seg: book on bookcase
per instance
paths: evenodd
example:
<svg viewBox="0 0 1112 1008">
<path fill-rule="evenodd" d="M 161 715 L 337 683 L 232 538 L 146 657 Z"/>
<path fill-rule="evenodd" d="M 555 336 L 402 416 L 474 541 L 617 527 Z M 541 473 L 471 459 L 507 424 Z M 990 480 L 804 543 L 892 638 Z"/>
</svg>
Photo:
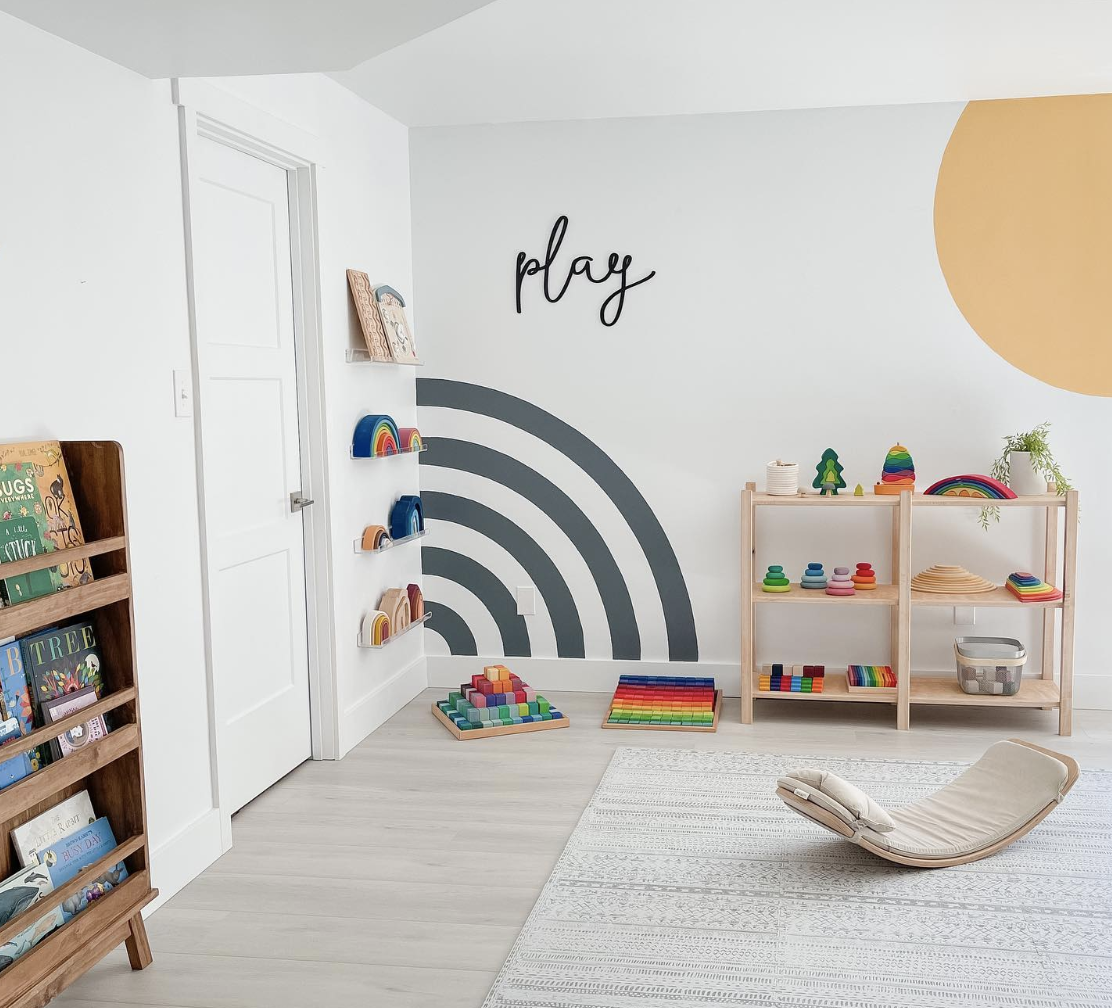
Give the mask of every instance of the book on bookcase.
<svg viewBox="0 0 1112 1008">
<path fill-rule="evenodd" d="M 66 550 L 84 544 L 81 524 L 61 445 L 56 440 L 0 445 L 0 574 L 4 563 Z M 7 578 L 0 577 L 0 600 L 13 604 L 49 594 L 64 587 L 85 584 L 94 578 L 89 560 L 65 561 L 60 559 L 60 564 Z"/>
<path fill-rule="evenodd" d="M 101 655 L 94 620 L 82 619 L 76 622 L 27 636 L 19 640 L 23 667 L 29 686 L 32 709 L 37 724 L 46 725 L 74 711 L 57 716 L 48 716 L 50 702 L 79 693 L 91 703 L 102 695 L 104 683 Z M 58 739 L 49 742 L 51 757 L 58 760 L 65 754 Z M 103 719 L 98 719 L 100 734 L 106 734 L 108 729 Z M 92 690 L 92 701 L 87 699 L 91 695 L 83 691 Z"/>
</svg>

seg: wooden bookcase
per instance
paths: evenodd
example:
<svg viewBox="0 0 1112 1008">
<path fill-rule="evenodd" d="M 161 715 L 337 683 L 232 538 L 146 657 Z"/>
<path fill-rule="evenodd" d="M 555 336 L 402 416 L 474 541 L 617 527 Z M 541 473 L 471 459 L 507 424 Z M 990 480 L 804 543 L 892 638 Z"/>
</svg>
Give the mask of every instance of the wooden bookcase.
<svg viewBox="0 0 1112 1008">
<path fill-rule="evenodd" d="M 17 745 L 39 745 L 97 714 L 109 714 L 112 731 L 104 738 L 0 791 L 0 879 L 18 870 L 9 831 L 84 788 L 89 790 L 95 814 L 109 818 L 118 846 L 63 887 L 57 889 L 0 928 L 0 944 L 22 931 L 85 884 L 122 860 L 128 869 L 128 878 L 14 962 L 0 974 L 0 1008 L 37 1008 L 46 1004 L 120 943 L 125 943 L 132 969 L 143 969 L 152 961 L 141 911 L 157 894 L 150 881 L 126 511 L 121 448 L 114 442 L 62 442 L 62 448 L 86 544 L 65 552 L 65 559 L 90 557 L 95 581 L 0 610 L 0 639 L 23 635 L 88 614 L 94 619 L 101 652 L 104 693 L 98 702 L 69 717 L 25 736 Z M 2 565 L 2 574 L 9 576 L 57 565 L 64 554 L 56 552 Z"/>
<path fill-rule="evenodd" d="M 741 673 L 742 723 L 753 723 L 753 699 L 889 703 L 896 708 L 897 729 L 909 729 L 912 708 L 918 705 L 960 705 L 986 708 L 1023 707 L 1059 710 L 1059 735 L 1072 733 L 1074 635 L 1078 492 L 1054 493 L 992 501 L 966 497 L 932 496 L 907 492 L 898 495 L 776 496 L 757 492 L 754 483 L 748 483 L 741 496 Z M 986 503 L 1007 508 L 1038 508 L 1046 513 L 1042 578 L 1064 591 L 1061 601 L 1030 603 L 1018 601 L 1003 586 L 978 594 L 938 594 L 911 590 L 911 548 L 914 511 L 922 507 L 941 508 L 983 507 Z M 801 616 L 808 604 L 854 607 L 883 606 L 890 608 L 891 648 L 890 663 L 897 676 L 896 698 L 849 692 L 842 674 L 828 675 L 822 693 L 760 692 L 756 670 L 755 608 L 764 604 L 797 607 Z M 763 593 L 755 562 L 758 509 L 765 507 L 798 507 L 826 510 L 827 521 L 837 522 L 837 511 L 860 508 L 889 508 L 891 515 L 892 583 L 849 597 L 828 596 L 824 592 L 800 589 L 796 583 L 790 593 Z M 1041 678 L 1026 676 L 1016 696 L 964 694 L 955 678 L 916 674 L 911 667 L 912 616 L 916 607 L 1021 607 L 1042 609 Z M 1064 510 L 1063 555 L 1059 558 L 1059 514 Z M 791 659 L 820 661 L 819 655 Z M 1055 655 L 1059 663 L 1059 678 L 1055 679 Z M 1055 614 L 1061 613 L 1059 632 Z"/>
</svg>

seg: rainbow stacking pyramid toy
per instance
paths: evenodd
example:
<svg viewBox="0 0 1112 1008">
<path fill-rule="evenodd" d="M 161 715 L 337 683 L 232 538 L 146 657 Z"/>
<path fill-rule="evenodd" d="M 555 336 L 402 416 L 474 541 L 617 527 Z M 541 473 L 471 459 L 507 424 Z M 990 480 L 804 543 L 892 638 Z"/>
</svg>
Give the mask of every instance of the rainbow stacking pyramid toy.
<svg viewBox="0 0 1112 1008">
<path fill-rule="evenodd" d="M 887 453 L 883 466 L 881 481 L 874 485 L 874 493 L 878 495 L 898 494 L 905 490 L 914 492 L 915 478 L 914 463 L 907 449 L 900 444 L 896 444 Z"/>
<path fill-rule="evenodd" d="M 1016 598 L 1023 602 L 1037 602 L 1058 600 L 1063 597 L 1062 591 L 1044 582 L 1039 578 L 1027 572 L 1014 572 L 1008 576 L 1005 586 Z"/>
<path fill-rule="evenodd" d="M 473 675 L 469 683 L 464 683 L 445 700 L 434 703 L 432 713 L 459 739 L 481 738 L 493 735 L 567 727 L 569 723 L 565 716 L 503 665 L 486 666 L 482 674 Z"/>
<path fill-rule="evenodd" d="M 712 678 L 622 675 L 602 727 L 607 728 L 631 728 L 700 731 L 716 731 L 719 695 Z"/>
</svg>

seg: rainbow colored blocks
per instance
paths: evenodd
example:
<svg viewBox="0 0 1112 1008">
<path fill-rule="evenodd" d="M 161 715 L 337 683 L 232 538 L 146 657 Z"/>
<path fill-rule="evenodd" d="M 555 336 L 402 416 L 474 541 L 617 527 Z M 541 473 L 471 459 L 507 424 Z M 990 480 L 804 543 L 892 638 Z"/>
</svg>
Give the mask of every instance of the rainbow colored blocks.
<svg viewBox="0 0 1112 1008">
<path fill-rule="evenodd" d="M 622 675 L 620 679 L 602 728 L 634 728 L 700 731 L 715 731 L 717 726 L 718 698 L 713 678 Z"/>
<path fill-rule="evenodd" d="M 825 665 L 786 665 L 779 663 L 764 664 L 758 677 L 757 689 L 762 692 L 801 693 L 822 693 L 825 679 Z"/>
<path fill-rule="evenodd" d="M 1014 572 L 1008 576 L 1005 586 L 1016 598 L 1023 602 L 1038 602 L 1060 600 L 1063 596 L 1062 591 L 1044 582 L 1036 576 L 1027 572 Z"/>
<path fill-rule="evenodd" d="M 860 665 L 848 665 L 847 670 L 847 686 L 850 691 L 872 690 L 876 689 L 895 690 L 897 683 L 896 676 L 890 666 Z"/>
<path fill-rule="evenodd" d="M 487 666 L 481 674 L 475 674 L 444 700 L 438 701 L 432 707 L 433 713 L 459 740 L 569 726 L 564 715 L 504 666 Z"/>
</svg>

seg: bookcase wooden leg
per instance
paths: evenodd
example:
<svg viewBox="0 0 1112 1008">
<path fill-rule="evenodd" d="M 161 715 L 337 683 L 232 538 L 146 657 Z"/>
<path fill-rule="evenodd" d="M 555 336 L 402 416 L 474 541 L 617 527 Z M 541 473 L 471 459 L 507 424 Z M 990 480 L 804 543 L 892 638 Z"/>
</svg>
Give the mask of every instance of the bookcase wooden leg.
<svg viewBox="0 0 1112 1008">
<path fill-rule="evenodd" d="M 153 958 L 142 915 L 137 913 L 129 921 L 129 935 L 125 942 L 127 953 L 132 970 L 142 970 L 151 964 Z"/>
</svg>

